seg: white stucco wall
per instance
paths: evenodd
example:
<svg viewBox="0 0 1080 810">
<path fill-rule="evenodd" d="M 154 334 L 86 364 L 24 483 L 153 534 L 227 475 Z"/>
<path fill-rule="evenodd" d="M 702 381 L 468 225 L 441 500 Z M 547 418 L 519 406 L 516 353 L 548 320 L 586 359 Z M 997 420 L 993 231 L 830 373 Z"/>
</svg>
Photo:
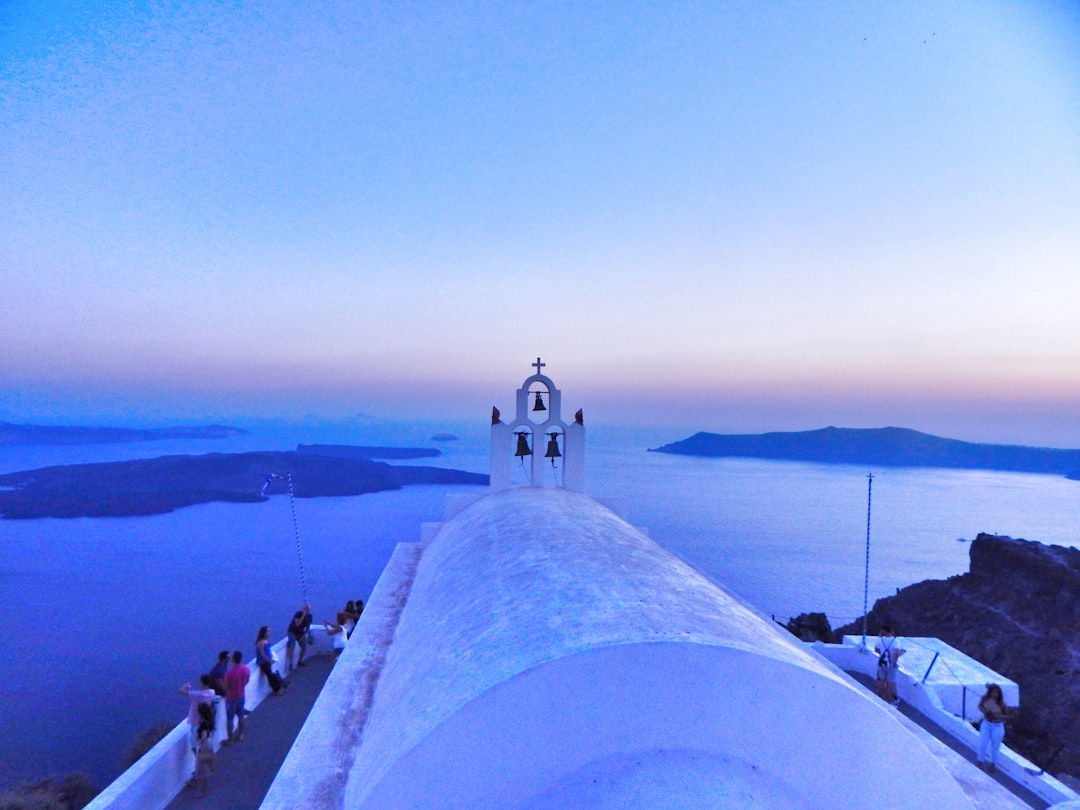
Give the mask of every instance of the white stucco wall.
<svg viewBox="0 0 1080 810">
<path fill-rule="evenodd" d="M 559 489 L 513 488 L 479 500 L 449 520 L 423 550 L 408 599 L 385 657 L 362 733 L 350 732 L 358 743 L 341 800 L 345 807 L 659 807 L 716 805 L 756 807 L 865 807 L 870 796 L 891 795 L 893 807 L 926 807 L 929 794 L 936 809 L 971 806 L 943 768 L 889 712 L 752 609 L 667 552 L 587 496 Z M 897 762 L 910 789 L 897 792 Z"/>
</svg>

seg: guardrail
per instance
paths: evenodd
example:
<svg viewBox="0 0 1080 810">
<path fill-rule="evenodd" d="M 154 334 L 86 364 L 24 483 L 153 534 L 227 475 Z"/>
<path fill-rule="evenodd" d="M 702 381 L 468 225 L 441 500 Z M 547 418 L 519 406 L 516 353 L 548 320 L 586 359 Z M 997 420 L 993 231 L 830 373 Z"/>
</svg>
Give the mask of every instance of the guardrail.
<svg viewBox="0 0 1080 810">
<path fill-rule="evenodd" d="M 134 764 L 125 771 L 86 806 L 84 810 L 162 810 L 181 792 L 194 771 L 195 759 L 188 743 L 189 726 L 186 717 Z M 272 691 L 267 681 L 252 659 L 246 663 L 251 672 L 251 678 L 245 690 L 245 708 L 251 713 Z M 307 649 L 307 656 L 328 655 L 332 652 L 332 642 L 321 625 L 311 625 L 312 640 Z M 215 751 L 227 736 L 224 700 L 218 700 L 214 742 Z M 273 669 L 284 676 L 286 639 L 282 639 L 270 647 L 277 660 Z"/>
<path fill-rule="evenodd" d="M 897 694 L 903 702 L 927 718 L 953 739 L 974 752 L 978 749 L 979 733 L 970 722 L 981 717 L 976 706 L 983 693 L 959 679 L 939 676 L 933 681 L 928 680 L 931 671 L 939 667 L 947 669 L 968 657 L 935 639 L 935 649 L 929 650 L 917 639 L 905 638 L 901 641 L 909 651 L 922 648 L 926 656 L 900 656 L 896 682 Z M 1066 802 L 1080 802 L 1080 794 L 1003 744 L 998 753 L 997 768 L 1016 783 L 1038 796 L 1052 806 Z M 827 644 L 818 641 L 807 645 L 841 670 L 862 674 L 872 679 L 876 678 L 878 656 L 870 646 L 864 648 L 858 643 L 847 640 L 842 644 Z M 986 669 L 991 677 L 982 677 L 982 683 L 1000 681 L 1006 690 L 1006 704 L 1018 706 L 1018 694 L 1011 696 L 1008 691 L 1010 682 Z M 954 650 L 953 662 L 943 649 Z"/>
</svg>

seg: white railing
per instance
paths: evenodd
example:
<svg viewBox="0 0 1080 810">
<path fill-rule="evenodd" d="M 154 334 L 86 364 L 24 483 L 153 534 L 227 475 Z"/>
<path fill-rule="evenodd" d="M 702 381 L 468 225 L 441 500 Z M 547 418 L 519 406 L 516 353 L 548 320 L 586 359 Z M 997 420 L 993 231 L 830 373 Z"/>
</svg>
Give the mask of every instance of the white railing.
<svg viewBox="0 0 1080 810">
<path fill-rule="evenodd" d="M 188 744 L 189 726 L 186 716 L 152 748 L 100 793 L 84 810 L 162 810 L 179 794 L 191 777 L 195 766 L 195 758 Z M 255 709 L 272 691 L 266 678 L 257 667 L 253 658 L 247 665 L 251 671 L 251 677 L 245 691 L 245 707 L 249 712 Z M 307 656 L 331 654 L 332 642 L 321 625 L 312 625 Z M 218 700 L 214 745 L 215 751 L 227 736 L 224 700 Z M 286 640 L 282 639 L 270 648 L 277 659 L 273 670 L 284 675 Z"/>
<path fill-rule="evenodd" d="M 962 669 L 971 659 L 934 638 L 936 650 L 932 649 L 933 657 L 904 655 L 899 658 L 896 685 L 899 698 L 939 727 L 943 732 L 972 751 L 978 750 L 979 733 L 969 722 L 978 717 L 977 703 L 983 693 L 985 683 L 999 681 L 1006 689 L 1006 703 L 1018 706 L 1018 700 L 1009 696 L 1009 681 L 988 670 L 989 676 L 976 680 L 982 690 L 957 678 L 927 678 L 933 668 L 955 666 Z M 1080 802 L 1079 794 L 1014 751 L 1002 744 L 996 764 L 999 770 L 1015 782 L 1038 796 L 1052 806 L 1067 802 Z M 843 671 L 858 673 L 872 679 L 876 678 L 878 656 L 872 649 L 873 640 L 868 638 L 868 648 L 863 648 L 854 637 L 845 637 L 844 644 L 829 644 L 814 642 L 808 646 Z M 904 645 L 911 652 L 914 645 L 927 640 L 904 638 Z"/>
</svg>

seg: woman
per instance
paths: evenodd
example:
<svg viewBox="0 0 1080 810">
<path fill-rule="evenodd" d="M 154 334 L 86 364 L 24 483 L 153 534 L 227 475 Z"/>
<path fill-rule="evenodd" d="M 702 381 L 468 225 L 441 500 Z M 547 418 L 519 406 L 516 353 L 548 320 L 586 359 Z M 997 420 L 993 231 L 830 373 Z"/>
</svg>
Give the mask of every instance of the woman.
<svg viewBox="0 0 1080 810">
<path fill-rule="evenodd" d="M 274 695 L 280 695 L 283 685 L 283 679 L 272 669 L 275 661 L 269 642 L 269 626 L 262 626 L 259 631 L 255 644 L 257 665 L 266 677 Z"/>
<path fill-rule="evenodd" d="M 332 660 L 336 661 L 344 649 L 348 638 L 345 625 L 346 623 L 346 614 L 343 612 L 338 612 L 336 618 L 336 623 L 324 622 L 324 627 L 328 637 L 331 637 L 333 646 Z"/>
<path fill-rule="evenodd" d="M 197 729 L 196 760 L 196 769 L 193 781 L 199 796 L 207 796 L 209 775 L 215 771 L 213 743 L 213 736 L 215 725 L 214 708 L 209 704 L 204 703 L 198 705 L 198 711 L 200 722 Z"/>
<path fill-rule="evenodd" d="M 983 717 L 981 724 L 977 756 L 977 765 L 991 774 L 996 771 L 996 757 L 1005 733 L 1004 722 L 1009 710 L 1005 704 L 1001 688 L 996 684 L 986 684 L 986 692 L 977 706 Z"/>
<path fill-rule="evenodd" d="M 350 600 L 347 603 L 343 611 L 338 613 L 338 622 L 344 627 L 346 638 L 350 637 L 355 626 L 358 615 L 355 609 L 355 603 Z"/>
</svg>

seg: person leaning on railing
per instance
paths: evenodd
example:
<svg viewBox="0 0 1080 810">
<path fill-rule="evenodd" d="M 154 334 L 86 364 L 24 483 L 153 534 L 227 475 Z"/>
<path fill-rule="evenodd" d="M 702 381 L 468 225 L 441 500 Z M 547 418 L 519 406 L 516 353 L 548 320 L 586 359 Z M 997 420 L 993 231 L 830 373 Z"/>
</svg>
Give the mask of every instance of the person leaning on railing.
<svg viewBox="0 0 1080 810">
<path fill-rule="evenodd" d="M 346 628 L 347 618 L 345 612 L 339 611 L 336 617 L 336 623 L 326 622 L 323 623 L 327 634 L 332 640 L 333 649 L 332 658 L 335 662 L 344 649 L 348 638 Z"/>
<path fill-rule="evenodd" d="M 255 644 L 257 666 L 267 679 L 274 695 L 282 694 L 284 683 L 283 679 L 272 669 L 275 659 L 270 648 L 269 635 L 269 626 L 263 626 L 259 630 Z"/>
</svg>

